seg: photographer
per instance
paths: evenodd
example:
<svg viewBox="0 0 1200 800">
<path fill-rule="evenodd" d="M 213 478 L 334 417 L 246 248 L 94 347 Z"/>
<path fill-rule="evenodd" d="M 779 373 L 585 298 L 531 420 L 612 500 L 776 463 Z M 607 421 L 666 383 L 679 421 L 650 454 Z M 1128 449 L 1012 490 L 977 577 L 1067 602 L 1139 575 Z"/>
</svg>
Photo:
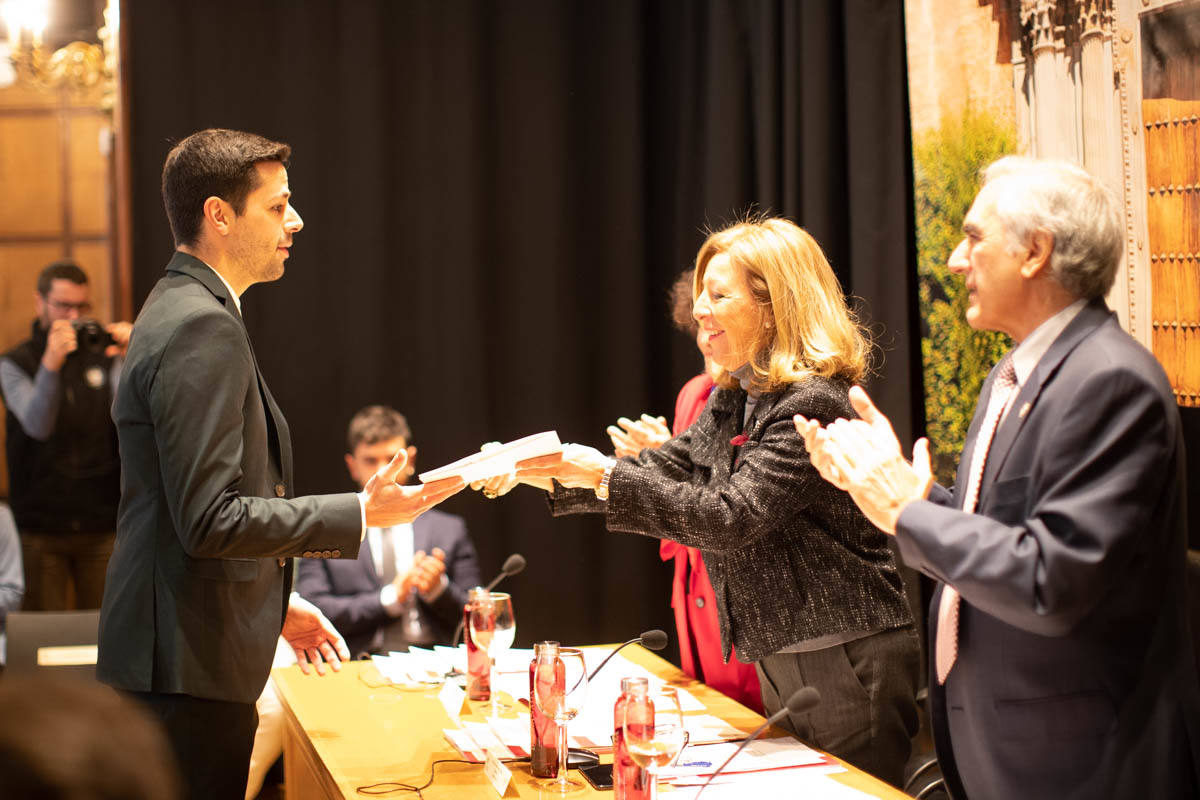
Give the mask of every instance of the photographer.
<svg viewBox="0 0 1200 800">
<path fill-rule="evenodd" d="M 37 316 L 32 325 L 32 337 L 0 357 L 0 388 L 6 408 L 6 449 L 10 479 L 10 501 L 20 534 L 26 581 L 25 610 L 59 610 L 100 607 L 107 563 L 113 547 L 120 474 L 117 438 L 110 411 L 131 326 L 127 321 L 102 325 L 91 319 L 89 277 L 72 261 L 57 261 L 41 270 L 34 298 Z"/>
</svg>

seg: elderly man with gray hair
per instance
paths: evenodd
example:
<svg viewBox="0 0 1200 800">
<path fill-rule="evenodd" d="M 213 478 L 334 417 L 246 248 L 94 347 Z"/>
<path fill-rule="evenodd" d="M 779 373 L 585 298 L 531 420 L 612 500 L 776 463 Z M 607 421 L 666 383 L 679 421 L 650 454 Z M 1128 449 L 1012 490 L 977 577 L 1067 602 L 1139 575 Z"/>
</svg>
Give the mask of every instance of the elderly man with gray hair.
<svg viewBox="0 0 1200 800">
<path fill-rule="evenodd" d="M 796 423 L 822 476 L 849 493 L 875 526 L 895 535 L 904 561 L 940 582 L 931 606 L 930 711 L 940 764 L 955 798 L 1192 798 L 1200 796 L 1200 695 L 1186 618 L 1184 454 L 1178 410 L 1165 374 L 1153 356 L 1121 329 L 1105 302 L 1121 257 L 1122 236 L 1118 200 L 1097 179 L 1069 164 L 1010 157 L 991 164 L 963 226 L 965 237 L 948 262 L 970 291 L 967 321 L 974 328 L 1007 332 L 1017 344 L 992 371 L 982 390 L 952 491 L 933 483 L 926 440 L 914 446 L 912 463 L 905 460 L 890 424 L 858 386 L 850 394 L 860 420 L 839 420 L 826 427 L 798 416 Z"/>
</svg>

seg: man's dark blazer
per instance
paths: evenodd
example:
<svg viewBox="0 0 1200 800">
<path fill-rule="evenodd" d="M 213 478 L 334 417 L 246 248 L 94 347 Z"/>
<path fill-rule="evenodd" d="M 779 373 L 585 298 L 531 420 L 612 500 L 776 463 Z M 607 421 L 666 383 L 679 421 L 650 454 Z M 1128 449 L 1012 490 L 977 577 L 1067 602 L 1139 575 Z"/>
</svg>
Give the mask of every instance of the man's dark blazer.
<svg viewBox="0 0 1200 800">
<path fill-rule="evenodd" d="M 286 608 L 291 579 L 290 557 L 304 554 L 352 558 L 358 554 L 362 525 L 362 510 L 354 493 L 292 498 L 292 457 L 288 426 L 261 377 L 240 314 L 221 279 L 199 259 L 177 252 L 136 319 L 114 408 L 122 460 L 122 490 L 114 552 L 109 563 L 100 621 L 97 677 L 122 690 L 185 695 L 254 704 L 266 682 Z"/>
<path fill-rule="evenodd" d="M 300 562 L 297 577 L 297 592 L 320 608 L 345 638 L 353 655 L 371 651 L 376 645 L 375 638 L 385 624 L 393 620 L 380 603 L 379 595 L 382 585 L 376 571 L 368 539 L 363 544 L 356 560 L 304 560 Z M 463 610 L 470 588 L 480 584 L 481 578 L 476 552 L 461 517 L 430 509 L 413 522 L 414 551 L 432 552 L 435 547 L 443 550 L 446 555 L 447 587 L 431 604 L 418 600 L 419 617 L 432 634 L 435 644 L 449 644 L 454 630 L 463 617 Z"/>
<path fill-rule="evenodd" d="M 1056 338 L 1020 391 L 991 443 L 975 515 L 960 511 L 973 446 L 962 453 L 955 493 L 936 487 L 929 500 L 909 504 L 899 519 L 896 536 L 904 561 L 961 592 L 958 657 L 943 688 L 931 674 L 930 707 L 939 761 L 957 799 L 1196 798 L 1200 703 L 1186 612 L 1184 455 L 1177 406 L 1162 369 L 1150 353 L 1123 331 L 1102 301 L 1092 301 Z M 994 376 L 988 377 L 966 440 L 974 443 Z M 940 587 L 931 607 L 931 642 L 936 642 Z"/>
</svg>

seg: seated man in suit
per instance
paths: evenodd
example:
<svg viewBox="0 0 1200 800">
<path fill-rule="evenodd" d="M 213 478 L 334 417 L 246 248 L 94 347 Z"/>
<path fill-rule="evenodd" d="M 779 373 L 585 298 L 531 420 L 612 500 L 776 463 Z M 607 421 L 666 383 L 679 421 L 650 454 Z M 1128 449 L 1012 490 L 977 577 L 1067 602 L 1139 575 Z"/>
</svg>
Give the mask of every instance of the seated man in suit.
<svg viewBox="0 0 1200 800">
<path fill-rule="evenodd" d="M 411 523 L 384 529 L 369 528 L 357 560 L 307 559 L 300 562 L 297 591 L 321 609 L 345 638 L 353 655 L 406 650 L 408 645 L 448 644 L 461 617 L 469 589 L 481 583 L 476 552 L 461 517 L 430 511 Z M 414 462 L 416 451 L 407 422 L 401 413 L 384 406 L 368 406 L 355 415 L 349 425 L 345 461 L 352 479 L 361 486 L 397 453 L 407 448 L 409 459 L 406 473 L 397 480 L 402 483 L 415 472 Z"/>
</svg>

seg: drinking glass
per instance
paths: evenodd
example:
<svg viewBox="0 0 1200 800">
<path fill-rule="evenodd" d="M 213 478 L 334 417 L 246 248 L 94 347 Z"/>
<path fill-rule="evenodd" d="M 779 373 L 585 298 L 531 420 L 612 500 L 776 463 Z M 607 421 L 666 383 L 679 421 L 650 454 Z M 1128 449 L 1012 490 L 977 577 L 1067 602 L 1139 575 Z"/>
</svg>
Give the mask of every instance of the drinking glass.
<svg viewBox="0 0 1200 800">
<path fill-rule="evenodd" d="M 538 781 L 541 788 L 564 794 L 585 788 L 583 782 L 568 780 L 567 771 L 568 742 L 567 723 L 581 712 L 586 695 L 588 674 L 583 651 L 576 648 L 560 648 L 557 655 L 563 666 L 564 679 L 561 692 L 556 689 L 556 682 L 536 682 L 531 701 L 541 713 L 552 718 L 560 726 L 558 749 L 559 762 L 556 778 Z"/>
<path fill-rule="evenodd" d="M 688 740 L 677 691 L 673 687 L 664 686 L 641 697 L 631 698 L 626 705 L 625 716 L 622 726 L 626 748 L 631 759 L 648 772 L 651 800 L 657 800 L 657 773 L 660 768 L 672 762 L 678 755 Z"/>
<path fill-rule="evenodd" d="M 473 608 L 469 617 L 470 632 L 476 644 L 487 651 L 490 662 L 490 676 L 491 692 L 489 714 L 494 717 L 503 712 L 508 711 L 512 708 L 499 700 L 496 669 L 496 657 L 511 648 L 515 638 L 515 619 L 511 597 L 507 592 L 489 592 L 489 603 L 479 603 Z"/>
</svg>

